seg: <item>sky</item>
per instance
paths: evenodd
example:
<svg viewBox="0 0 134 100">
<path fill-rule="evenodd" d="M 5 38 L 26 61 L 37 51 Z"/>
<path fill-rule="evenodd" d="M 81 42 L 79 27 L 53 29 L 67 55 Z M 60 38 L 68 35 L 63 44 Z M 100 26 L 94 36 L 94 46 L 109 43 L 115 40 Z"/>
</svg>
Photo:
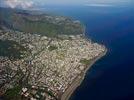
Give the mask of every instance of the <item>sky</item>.
<svg viewBox="0 0 134 100">
<path fill-rule="evenodd" d="M 0 6 L 7 6 L 13 8 L 20 7 L 18 8 L 22 8 L 26 9 L 24 8 L 29 8 L 46 5 L 77 5 L 92 6 L 106 6 L 104 7 L 109 6 L 113 6 L 119 4 L 129 4 L 134 3 L 134 0 L 0 0 Z"/>
<path fill-rule="evenodd" d="M 103 3 L 107 4 L 112 3 L 121 3 L 126 2 L 124 3 L 129 2 L 133 0 L 55 0 L 55 3 L 53 0 L 41 0 L 39 1 L 44 1 L 45 2 L 46 1 L 46 3 L 53 4 L 79 4 L 92 3 Z"/>
</svg>

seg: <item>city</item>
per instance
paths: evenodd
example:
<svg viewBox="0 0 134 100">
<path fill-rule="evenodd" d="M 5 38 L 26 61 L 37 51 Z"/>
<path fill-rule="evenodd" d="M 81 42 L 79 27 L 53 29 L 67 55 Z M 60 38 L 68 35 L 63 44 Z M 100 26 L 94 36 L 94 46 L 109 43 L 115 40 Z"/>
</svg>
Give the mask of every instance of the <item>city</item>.
<svg viewBox="0 0 134 100">
<path fill-rule="evenodd" d="M 1 29 L 0 36 L 0 40 L 7 40 L 14 41 L 26 48 L 27 48 L 29 53 L 27 55 L 26 51 L 20 56 L 24 58 L 22 58 L 13 60 L 8 58 L 9 57 L 1 57 L 0 60 L 1 71 L 0 73 L 8 71 L 12 72 L 10 74 L 10 75 L 6 81 L 5 78 L 7 74 L 1 74 L 1 80 L 3 81 L 0 81 L 3 85 L 1 86 L 4 91 L 7 89 L 13 88 L 16 84 L 20 86 L 22 90 L 21 91 L 20 95 L 24 95 L 25 98 L 32 98 L 31 100 L 42 98 L 46 98 L 46 100 L 56 99 L 60 99 L 62 95 L 78 76 L 80 76 L 87 68 L 91 61 L 97 57 L 101 54 L 104 53 L 106 48 L 102 45 L 96 44 L 98 43 L 94 43 L 90 40 L 88 40 L 82 35 L 60 35 L 56 37 L 51 38 L 46 36 L 42 36 L 35 34 L 26 33 L 14 31 L 7 32 L 3 32 Z M 44 89 L 44 92 L 41 92 L 40 95 L 35 93 L 37 93 L 42 90 L 39 89 Z M 34 90 L 34 95 L 36 94 L 38 96 L 34 97 L 33 96 L 32 97 L 33 93 Z M 7 64 L 10 70 L 6 70 L 7 66 Z"/>
</svg>

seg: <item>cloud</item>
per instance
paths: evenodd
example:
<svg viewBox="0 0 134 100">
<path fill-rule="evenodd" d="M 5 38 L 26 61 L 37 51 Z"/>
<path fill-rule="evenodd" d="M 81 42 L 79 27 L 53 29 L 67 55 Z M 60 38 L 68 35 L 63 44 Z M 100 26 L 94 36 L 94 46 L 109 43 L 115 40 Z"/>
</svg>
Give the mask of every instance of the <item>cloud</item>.
<svg viewBox="0 0 134 100">
<path fill-rule="evenodd" d="M 8 6 L 12 8 L 17 8 L 15 7 L 19 8 L 23 8 L 24 9 L 33 7 L 34 3 L 33 1 L 29 0 L 5 0 L 4 3 Z"/>
<path fill-rule="evenodd" d="M 85 6 L 98 7 L 112 7 L 116 5 L 108 4 L 85 4 Z"/>
</svg>

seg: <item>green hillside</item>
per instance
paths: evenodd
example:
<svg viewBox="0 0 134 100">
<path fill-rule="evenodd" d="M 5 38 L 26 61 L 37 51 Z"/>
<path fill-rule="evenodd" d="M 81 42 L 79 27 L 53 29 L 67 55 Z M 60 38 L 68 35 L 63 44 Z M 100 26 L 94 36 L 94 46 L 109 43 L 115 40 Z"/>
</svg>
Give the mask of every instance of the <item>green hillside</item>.
<svg viewBox="0 0 134 100">
<path fill-rule="evenodd" d="M 0 56 L 9 57 L 7 58 L 14 59 L 20 59 L 26 56 L 30 53 L 27 48 L 24 47 L 17 43 L 17 42 L 9 40 L 0 40 Z"/>
<path fill-rule="evenodd" d="M 8 28 L 20 31 L 34 33 L 42 35 L 51 36 L 56 36 L 58 34 L 64 34 L 69 35 L 74 34 L 72 35 L 78 34 L 82 34 L 84 30 L 84 26 L 78 21 L 73 21 L 72 19 L 60 16 L 48 15 L 49 14 L 38 13 L 34 13 L 29 11 L 23 10 L 12 9 L 6 8 L 0 8 L 0 14 L 1 12 L 0 20 L 1 28 L 5 27 Z"/>
</svg>

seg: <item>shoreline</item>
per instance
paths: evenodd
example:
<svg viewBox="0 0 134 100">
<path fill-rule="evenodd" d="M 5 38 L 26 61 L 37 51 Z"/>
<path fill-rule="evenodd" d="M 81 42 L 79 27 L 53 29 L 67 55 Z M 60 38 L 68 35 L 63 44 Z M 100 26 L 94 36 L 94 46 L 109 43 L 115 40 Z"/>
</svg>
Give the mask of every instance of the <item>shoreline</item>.
<svg viewBox="0 0 134 100">
<path fill-rule="evenodd" d="M 103 52 L 97 57 L 92 60 L 91 61 L 91 62 L 83 72 L 77 77 L 76 78 L 74 81 L 67 89 L 63 94 L 61 97 L 61 100 L 69 100 L 69 99 L 75 90 L 80 86 L 84 79 L 87 72 L 92 66 L 94 63 L 95 65 L 95 62 L 99 60 L 101 58 L 106 55 L 107 51 L 107 49 L 106 47 L 104 52 Z"/>
<path fill-rule="evenodd" d="M 105 47 L 105 51 L 103 52 L 95 58 L 91 60 L 90 64 L 89 64 L 85 70 L 77 77 L 75 78 L 77 79 L 74 79 L 73 83 L 68 87 L 66 91 L 62 94 L 60 100 L 69 100 L 69 99 L 75 90 L 80 86 L 84 79 L 87 72 L 92 66 L 94 63 L 95 65 L 95 62 L 102 58 L 104 56 L 105 56 L 108 50 L 107 49 L 104 45 L 101 45 Z M 86 40 L 91 42 L 91 41 L 88 37 L 87 39 L 85 32 L 86 34 L 86 28 L 84 25 L 84 31 L 82 35 Z"/>
</svg>

